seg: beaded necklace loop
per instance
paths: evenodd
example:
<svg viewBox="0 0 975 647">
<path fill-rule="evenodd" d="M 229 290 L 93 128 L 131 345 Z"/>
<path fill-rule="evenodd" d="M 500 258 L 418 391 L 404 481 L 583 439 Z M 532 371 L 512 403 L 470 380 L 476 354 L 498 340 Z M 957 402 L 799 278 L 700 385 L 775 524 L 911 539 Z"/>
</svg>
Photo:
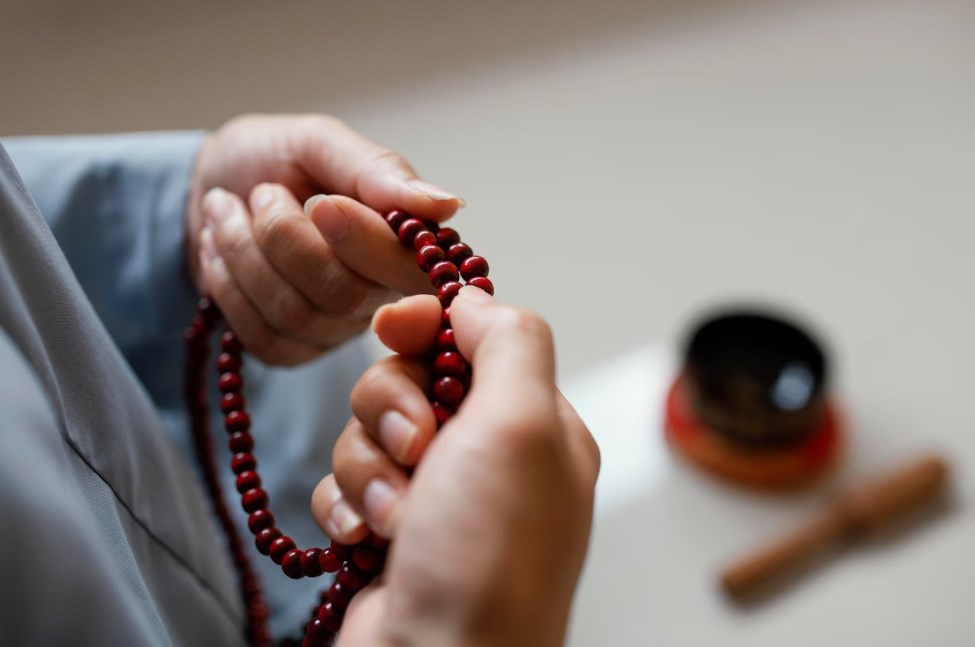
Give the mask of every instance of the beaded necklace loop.
<svg viewBox="0 0 975 647">
<path fill-rule="evenodd" d="M 317 577 L 325 573 L 337 573 L 334 583 L 322 593 L 303 631 L 302 647 L 333 647 L 346 609 L 353 596 L 383 572 L 389 542 L 373 534 L 353 547 L 332 541 L 328 547 L 301 549 L 278 528 L 259 474 L 243 389 L 243 346 L 234 332 L 227 330 L 220 336 L 220 351 L 216 359 L 221 409 L 232 455 L 231 470 L 236 476 L 236 489 L 258 552 L 271 558 L 289 578 Z M 430 358 L 434 377 L 430 400 L 439 427 L 449 420 L 465 397 L 470 384 L 471 368 L 457 349 L 449 318 L 449 307 L 464 283 L 494 294 L 487 261 L 462 242 L 457 231 L 413 217 L 401 210 L 394 210 L 383 217 L 405 247 L 415 250 L 417 266 L 428 275 L 442 307 L 441 327 Z M 230 549 L 246 611 L 246 637 L 251 647 L 269 647 L 273 641 L 267 625 L 268 610 L 249 556 L 224 498 L 217 472 L 209 426 L 207 367 L 210 353 L 209 340 L 224 321 L 221 311 L 209 297 L 200 298 L 191 324 L 184 333 L 186 352 L 184 395 L 188 407 L 195 452 L 210 501 Z"/>
</svg>

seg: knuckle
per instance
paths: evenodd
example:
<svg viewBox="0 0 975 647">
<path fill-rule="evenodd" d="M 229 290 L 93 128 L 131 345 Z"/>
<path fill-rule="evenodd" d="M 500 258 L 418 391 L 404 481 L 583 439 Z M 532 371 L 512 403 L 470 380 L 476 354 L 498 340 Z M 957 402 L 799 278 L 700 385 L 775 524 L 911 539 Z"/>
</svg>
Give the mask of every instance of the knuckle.
<svg viewBox="0 0 975 647">
<path fill-rule="evenodd" d="M 259 246 L 265 249 L 272 248 L 280 248 L 289 249 L 298 234 L 295 220 L 292 213 L 284 209 L 278 208 L 272 208 L 258 220 L 256 231 Z"/>
<path fill-rule="evenodd" d="M 530 337 L 541 341 L 552 342 L 553 334 L 550 325 L 538 314 L 529 310 L 512 306 L 502 306 L 501 314 L 496 325 L 506 332 L 511 332 Z"/>
</svg>

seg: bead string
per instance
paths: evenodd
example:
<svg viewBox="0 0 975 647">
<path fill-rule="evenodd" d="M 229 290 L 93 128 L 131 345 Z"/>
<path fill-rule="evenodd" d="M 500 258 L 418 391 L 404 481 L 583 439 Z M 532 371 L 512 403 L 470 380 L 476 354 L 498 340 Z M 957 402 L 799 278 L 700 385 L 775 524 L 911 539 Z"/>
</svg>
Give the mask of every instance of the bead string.
<svg viewBox="0 0 975 647">
<path fill-rule="evenodd" d="M 338 573 L 332 587 L 322 591 L 303 632 L 302 647 L 333 647 L 345 611 L 353 596 L 382 573 L 389 542 L 373 534 L 353 547 L 332 541 L 327 548 L 298 549 L 294 541 L 277 528 L 267 493 L 261 486 L 243 389 L 243 345 L 230 329 L 220 336 L 220 353 L 216 360 L 221 409 L 232 455 L 231 467 L 257 550 L 280 566 L 285 575 L 294 579 Z M 462 288 L 461 277 L 469 284 L 494 294 L 487 261 L 473 252 L 455 230 L 416 218 L 398 209 L 383 217 L 405 247 L 415 250 L 417 266 L 429 276 L 442 307 L 441 327 L 431 354 L 434 380 L 429 396 L 439 427 L 449 420 L 466 395 L 471 376 L 470 366 L 457 350 L 449 318 L 449 305 Z M 207 493 L 227 540 L 238 575 L 238 582 L 246 611 L 246 636 L 251 647 L 270 647 L 272 640 L 267 624 L 268 610 L 242 541 L 224 499 L 216 468 L 209 424 L 206 371 L 209 357 L 209 340 L 224 319 L 212 299 L 202 297 L 191 324 L 184 333 L 187 354 L 184 386 L 196 456 L 201 468 Z"/>
</svg>

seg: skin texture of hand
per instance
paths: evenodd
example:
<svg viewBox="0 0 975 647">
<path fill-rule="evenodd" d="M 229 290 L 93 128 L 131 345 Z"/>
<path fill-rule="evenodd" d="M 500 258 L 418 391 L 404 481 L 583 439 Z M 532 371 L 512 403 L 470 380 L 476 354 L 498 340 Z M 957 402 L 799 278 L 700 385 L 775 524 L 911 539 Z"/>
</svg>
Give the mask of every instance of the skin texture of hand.
<svg viewBox="0 0 975 647">
<path fill-rule="evenodd" d="M 249 352 L 268 364 L 295 365 L 325 352 L 364 329 L 376 308 L 405 294 L 429 293 L 431 289 L 425 275 L 416 268 L 412 252 L 402 248 L 379 214 L 399 207 L 418 217 L 440 222 L 452 216 L 464 201 L 420 179 L 401 157 L 367 140 L 336 119 L 322 115 L 278 116 L 254 115 L 234 119 L 206 138 L 198 157 L 187 215 L 187 247 L 191 272 L 201 290 L 212 295 Z"/>
<path fill-rule="evenodd" d="M 555 386 L 552 336 L 546 324 L 532 313 L 497 304 L 479 289 L 466 287 L 450 308 L 459 351 L 472 362 L 474 378 L 470 393 L 454 417 L 436 435 L 433 414 L 425 395 L 431 377 L 418 357 L 428 349 L 439 328 L 440 309 L 435 297 L 413 296 L 378 311 L 373 325 L 381 340 L 396 353 L 367 371 L 351 396 L 355 415 L 333 451 L 334 474 L 325 478 L 313 494 L 312 509 L 317 521 L 335 540 L 353 542 L 372 530 L 394 539 L 383 579 L 358 595 L 346 615 L 339 647 L 552 647 L 563 644 L 571 602 L 588 544 L 599 452 L 588 430 Z M 416 464 L 422 459 L 409 480 L 403 467 Z"/>
</svg>

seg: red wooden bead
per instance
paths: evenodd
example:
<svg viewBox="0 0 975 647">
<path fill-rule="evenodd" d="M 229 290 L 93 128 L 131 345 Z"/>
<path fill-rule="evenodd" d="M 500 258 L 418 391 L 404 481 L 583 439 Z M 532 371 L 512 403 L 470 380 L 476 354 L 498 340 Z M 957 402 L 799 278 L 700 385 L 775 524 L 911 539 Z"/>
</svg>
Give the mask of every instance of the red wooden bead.
<svg viewBox="0 0 975 647">
<path fill-rule="evenodd" d="M 448 261 L 441 261 L 433 265 L 429 271 L 429 277 L 433 285 L 438 288 L 448 282 L 457 282 L 460 276 L 457 268 L 455 264 Z"/>
<path fill-rule="evenodd" d="M 231 466 L 233 473 L 237 474 L 256 469 L 257 463 L 253 455 L 249 452 L 242 452 L 234 455 L 231 461 Z"/>
<path fill-rule="evenodd" d="M 459 269 L 464 279 L 468 281 L 475 277 L 486 277 L 489 272 L 489 265 L 484 257 L 475 255 L 464 260 L 461 264 Z"/>
<path fill-rule="evenodd" d="M 345 609 L 350 601 L 352 594 L 345 589 L 342 584 L 336 581 L 329 589 L 329 603 L 334 607 L 340 609 Z"/>
<path fill-rule="evenodd" d="M 257 472 L 253 470 L 250 471 L 246 471 L 238 475 L 236 481 L 236 488 L 238 492 L 242 494 L 250 490 L 261 487 L 261 478 Z"/>
<path fill-rule="evenodd" d="M 446 251 L 453 245 L 460 242 L 460 237 L 457 231 L 451 228 L 443 227 L 437 233 L 437 244 Z"/>
<path fill-rule="evenodd" d="M 428 245 L 421 248 L 417 253 L 416 258 L 417 266 L 424 271 L 429 272 L 433 266 L 439 263 L 445 259 L 445 255 L 442 249 L 434 245 Z"/>
<path fill-rule="evenodd" d="M 479 276 L 471 278 L 467 282 L 467 284 L 481 289 L 491 295 L 494 295 L 494 286 L 491 280 L 486 277 Z"/>
<path fill-rule="evenodd" d="M 453 415 L 454 411 L 451 407 L 439 402 L 434 402 L 432 406 L 438 425 L 441 426 L 447 422 Z"/>
<path fill-rule="evenodd" d="M 231 372 L 235 372 L 239 371 L 242 365 L 242 362 L 239 354 L 225 353 L 220 354 L 217 360 L 217 368 L 220 373 Z"/>
<path fill-rule="evenodd" d="M 235 453 L 248 452 L 252 450 L 254 445 L 252 436 L 246 432 L 236 432 L 230 435 L 229 444 L 230 450 Z"/>
<path fill-rule="evenodd" d="M 268 528 L 260 531 L 255 537 L 255 544 L 259 552 L 264 555 L 269 555 L 271 543 L 283 535 L 280 530 L 276 528 Z"/>
<path fill-rule="evenodd" d="M 243 509 L 249 513 L 266 507 L 268 500 L 267 494 L 262 488 L 254 488 L 246 491 L 242 494 L 241 503 Z"/>
<path fill-rule="evenodd" d="M 350 593 L 354 594 L 362 590 L 369 582 L 369 577 L 351 564 L 346 563 L 339 572 L 335 579 L 344 589 Z"/>
<path fill-rule="evenodd" d="M 321 548 L 309 548 L 302 553 L 301 562 L 301 568 L 306 577 L 319 577 L 323 572 L 320 562 L 320 557 L 323 551 Z"/>
<path fill-rule="evenodd" d="M 364 573 L 374 575 L 378 573 L 381 569 L 385 560 L 382 551 L 370 548 L 362 547 L 358 547 L 353 550 L 352 562 L 358 569 Z"/>
<path fill-rule="evenodd" d="M 329 550 L 341 561 L 346 561 L 351 557 L 352 551 L 352 547 L 335 541 L 330 542 Z"/>
<path fill-rule="evenodd" d="M 373 547 L 379 549 L 387 549 L 390 545 L 390 540 L 379 536 L 374 534 L 370 534 L 367 539 L 368 544 Z"/>
<path fill-rule="evenodd" d="M 436 246 L 437 242 L 436 234 L 432 231 L 422 231 L 413 238 L 414 251 L 419 251 L 426 246 Z M 429 228 L 429 222 L 428 224 L 428 230 Z"/>
<path fill-rule="evenodd" d="M 344 610 L 331 603 L 326 603 L 320 610 L 317 618 L 322 624 L 324 629 L 329 632 L 335 632 L 339 631 L 344 614 Z"/>
<path fill-rule="evenodd" d="M 273 513 L 269 510 L 265 508 L 254 511 L 248 516 L 248 527 L 254 535 L 265 529 L 274 527 L 275 521 Z"/>
<path fill-rule="evenodd" d="M 342 562 L 329 547 L 320 552 L 319 561 L 322 571 L 329 573 L 335 573 L 341 568 Z"/>
<path fill-rule="evenodd" d="M 415 236 L 421 232 L 427 230 L 425 225 L 421 220 L 414 218 L 408 218 L 399 226 L 397 233 L 402 244 L 408 246 L 412 246 Z"/>
<path fill-rule="evenodd" d="M 236 354 L 240 354 L 243 350 L 243 346 L 235 334 L 230 331 L 226 331 L 221 337 L 221 348 L 224 352 Z"/>
<path fill-rule="evenodd" d="M 469 246 L 464 243 L 457 243 L 448 247 L 447 254 L 448 260 L 458 266 L 465 260 L 473 256 L 473 251 Z"/>
<path fill-rule="evenodd" d="M 279 565 L 281 564 L 285 554 L 294 549 L 295 549 L 295 543 L 289 536 L 279 536 L 271 542 L 269 552 L 272 561 Z"/>
<path fill-rule="evenodd" d="M 450 406 L 456 406 L 463 400 L 464 394 L 464 387 L 461 381 L 455 377 L 447 376 L 437 380 L 434 384 L 433 392 L 436 399 Z"/>
<path fill-rule="evenodd" d="M 230 392 L 222 395 L 220 402 L 220 406 L 223 413 L 227 414 L 231 412 L 244 409 L 246 403 L 243 394 Z"/>
<path fill-rule="evenodd" d="M 225 393 L 232 392 L 239 392 L 243 386 L 243 381 L 239 373 L 230 372 L 219 375 L 218 386 L 221 392 Z"/>
<path fill-rule="evenodd" d="M 314 636 L 321 636 L 329 633 L 321 619 L 317 617 L 318 608 L 316 611 L 316 616 L 305 626 L 305 630 L 309 637 Z"/>
<path fill-rule="evenodd" d="M 293 579 L 301 579 L 304 575 L 301 565 L 301 559 L 303 551 L 296 549 L 292 549 L 285 554 L 281 561 L 282 570 L 287 576 Z"/>
<path fill-rule="evenodd" d="M 435 359 L 434 364 L 434 373 L 437 375 L 451 375 L 459 377 L 464 376 L 467 370 L 467 363 L 459 353 L 450 351 L 440 353 Z"/>
<path fill-rule="evenodd" d="M 409 216 L 406 212 L 397 209 L 389 212 L 385 217 L 386 222 L 394 232 L 398 231 L 400 226 Z"/>
<path fill-rule="evenodd" d="M 448 307 L 463 286 L 459 281 L 451 281 L 446 283 L 445 283 L 439 287 L 437 296 L 442 306 Z"/>
<path fill-rule="evenodd" d="M 455 335 L 452 328 L 447 328 L 440 331 L 437 336 L 435 345 L 438 351 L 456 351 Z"/>
<path fill-rule="evenodd" d="M 236 410 L 238 411 L 233 411 L 226 415 L 224 419 L 224 425 L 228 432 L 248 431 L 251 423 L 249 415 L 245 411 Z"/>
<path fill-rule="evenodd" d="M 424 223 L 428 229 L 430 231 L 435 234 L 440 231 L 440 225 L 436 221 L 430 220 L 424 220 Z"/>
<path fill-rule="evenodd" d="M 441 317 L 441 327 L 446 329 L 447 328 L 451 328 L 450 317 L 450 310 L 448 306 L 442 310 Z"/>
<path fill-rule="evenodd" d="M 196 313 L 191 321 L 192 328 L 199 333 L 205 335 L 209 333 L 212 326 L 211 322 L 207 321 L 206 317 L 199 313 Z"/>
</svg>

